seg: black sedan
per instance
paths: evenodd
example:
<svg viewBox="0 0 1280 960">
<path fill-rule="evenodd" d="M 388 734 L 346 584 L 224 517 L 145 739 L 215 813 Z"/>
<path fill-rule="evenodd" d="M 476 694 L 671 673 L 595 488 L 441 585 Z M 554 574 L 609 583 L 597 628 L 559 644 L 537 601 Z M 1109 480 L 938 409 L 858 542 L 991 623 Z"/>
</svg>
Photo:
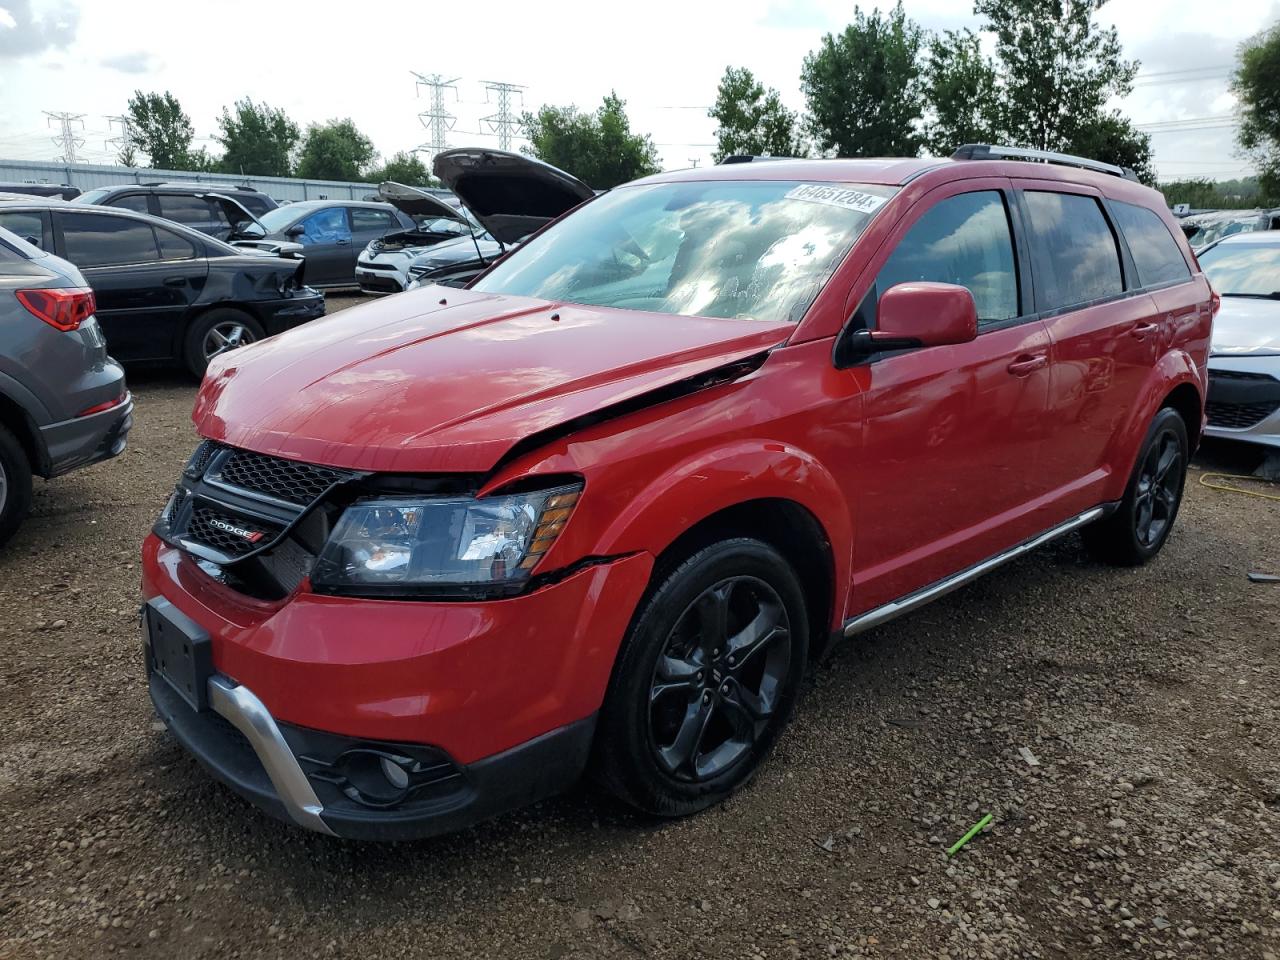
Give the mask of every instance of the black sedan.
<svg viewBox="0 0 1280 960">
<path fill-rule="evenodd" d="M 295 248 L 299 243 L 308 262 L 308 281 L 316 287 L 356 286 L 356 255 L 371 241 L 387 234 L 416 228 L 412 218 L 389 204 L 380 202 L 325 200 L 296 202 L 264 213 L 258 223 L 249 225 L 231 239 L 238 245 L 249 246 L 268 251 Z"/>
<path fill-rule="evenodd" d="M 213 356 L 324 315 L 324 296 L 304 284 L 305 260 L 284 258 L 242 250 L 171 221 L 115 208 L 70 205 L 57 201 L 0 201 L 0 226 L 77 265 L 92 288 L 98 305 L 96 314 L 112 356 L 121 361 L 178 361 L 200 377 Z"/>
</svg>

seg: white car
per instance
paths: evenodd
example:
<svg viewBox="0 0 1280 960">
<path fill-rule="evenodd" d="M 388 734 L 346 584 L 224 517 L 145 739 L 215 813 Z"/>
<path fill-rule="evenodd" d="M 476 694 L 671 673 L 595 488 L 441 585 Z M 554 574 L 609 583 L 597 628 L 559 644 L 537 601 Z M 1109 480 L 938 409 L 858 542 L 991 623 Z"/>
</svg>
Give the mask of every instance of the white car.
<svg viewBox="0 0 1280 960">
<path fill-rule="evenodd" d="M 418 224 L 414 229 L 395 232 L 372 240 L 358 256 L 355 275 L 361 290 L 370 293 L 393 293 L 403 291 L 411 282 L 410 267 L 435 245 L 472 236 L 473 232 L 481 232 L 467 218 L 463 211 L 444 197 L 413 187 L 393 182 L 385 182 L 379 186 L 379 199 L 392 204 Z"/>
<path fill-rule="evenodd" d="M 1280 231 L 1264 231 L 1228 236 L 1199 253 L 1198 260 L 1222 301 L 1214 326 L 1209 367 L 1209 392 L 1207 402 L 1207 435 L 1261 444 L 1280 449 Z"/>
</svg>

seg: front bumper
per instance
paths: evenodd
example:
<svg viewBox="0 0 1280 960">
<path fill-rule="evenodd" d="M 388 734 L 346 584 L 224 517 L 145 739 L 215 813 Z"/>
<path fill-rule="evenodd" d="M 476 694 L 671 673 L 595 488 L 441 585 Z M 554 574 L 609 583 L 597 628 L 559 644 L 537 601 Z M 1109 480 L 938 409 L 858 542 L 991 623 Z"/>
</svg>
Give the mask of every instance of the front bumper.
<svg viewBox="0 0 1280 960">
<path fill-rule="evenodd" d="M 1205 434 L 1212 437 L 1250 442 L 1280 448 L 1280 356 L 1250 357 L 1246 356 L 1230 357 L 1211 357 L 1209 365 L 1209 385 L 1206 408 L 1208 420 Z"/>
<path fill-rule="evenodd" d="M 289 297 L 254 304 L 263 317 L 267 335 L 275 335 L 325 315 L 325 303 L 323 294 L 307 286 Z"/>
<path fill-rule="evenodd" d="M 360 599 L 314 595 L 304 587 L 282 602 L 247 597 L 211 576 L 189 555 L 150 536 L 143 549 L 143 592 L 146 599 L 163 598 L 209 635 L 214 678 L 253 695 L 261 711 L 241 696 L 243 709 L 270 718 L 296 757 L 329 758 L 350 750 L 402 749 L 452 765 L 459 775 L 454 787 L 429 790 L 424 806 L 369 810 L 327 779 L 323 768 L 306 771 L 324 812 L 317 814 L 330 831 L 345 836 L 393 838 L 444 832 L 564 789 L 580 776 L 616 653 L 649 578 L 653 559 L 642 553 L 590 566 L 524 595 L 500 600 L 440 602 Z M 197 712 L 180 699 L 170 708 L 163 695 L 168 681 L 152 678 L 152 697 L 170 729 L 216 776 L 265 809 L 307 826 L 309 799 L 286 801 L 289 790 L 277 785 L 262 754 L 239 747 L 239 761 L 226 743 L 227 723 L 238 723 L 216 710 Z M 320 745 L 295 743 L 298 737 L 321 737 Z M 209 689 L 211 702 L 224 694 Z"/>
<path fill-rule="evenodd" d="M 390 265 L 384 265 L 379 268 L 374 268 L 358 262 L 355 273 L 356 281 L 362 291 L 376 293 L 401 293 L 409 284 L 407 268 Z"/>
<path fill-rule="evenodd" d="M 579 779 L 587 762 L 595 723 L 594 715 L 470 766 L 460 766 L 441 752 L 410 745 L 362 741 L 277 723 L 260 699 L 248 688 L 218 674 L 208 680 L 209 711 L 194 711 L 158 673 L 149 673 L 149 692 L 156 710 L 174 737 L 217 779 L 272 816 L 324 834 L 363 840 L 415 839 L 450 832 L 564 791 Z M 409 797 L 393 807 L 371 806 L 360 801 L 359 781 L 342 772 L 354 757 L 357 764 L 371 757 L 416 757 L 427 753 L 426 776 Z"/>
<path fill-rule="evenodd" d="M 115 457 L 125 450 L 128 434 L 133 424 L 134 403 L 131 396 L 126 394 L 124 402 L 101 412 L 44 426 L 39 429 L 45 453 L 42 474 L 50 478 L 66 473 L 74 469 Z"/>
</svg>

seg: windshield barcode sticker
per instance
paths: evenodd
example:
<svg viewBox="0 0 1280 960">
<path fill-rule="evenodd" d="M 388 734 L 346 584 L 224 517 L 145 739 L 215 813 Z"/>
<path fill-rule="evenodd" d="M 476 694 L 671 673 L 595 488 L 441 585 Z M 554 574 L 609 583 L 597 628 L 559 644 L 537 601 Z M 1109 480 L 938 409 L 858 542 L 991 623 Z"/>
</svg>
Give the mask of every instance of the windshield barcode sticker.
<svg viewBox="0 0 1280 960">
<path fill-rule="evenodd" d="M 784 198 L 819 203 L 846 208 L 869 214 L 874 212 L 887 202 L 886 198 L 867 193 L 838 186 L 819 184 L 802 184 L 789 191 Z"/>
</svg>

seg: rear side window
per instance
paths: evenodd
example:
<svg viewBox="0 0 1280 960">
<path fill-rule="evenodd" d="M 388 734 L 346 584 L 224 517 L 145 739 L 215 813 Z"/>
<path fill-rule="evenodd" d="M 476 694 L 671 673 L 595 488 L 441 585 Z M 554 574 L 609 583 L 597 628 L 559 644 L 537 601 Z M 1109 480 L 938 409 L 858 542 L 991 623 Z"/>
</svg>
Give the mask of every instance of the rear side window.
<svg viewBox="0 0 1280 960">
<path fill-rule="evenodd" d="M 1113 201 L 1111 205 L 1116 221 L 1126 240 L 1142 285 L 1151 286 L 1190 279 L 1191 273 L 1175 240 L 1162 219 L 1153 210 L 1133 204 Z"/>
<path fill-rule="evenodd" d="M 1036 296 L 1038 309 L 1046 311 L 1058 310 L 1120 295 L 1123 291 L 1122 273 L 1116 240 L 1097 200 L 1089 196 L 1038 191 L 1025 193 L 1026 206 L 1030 217 L 1030 237 L 1036 268 Z"/>
<path fill-rule="evenodd" d="M 89 267 L 152 262 L 159 258 L 155 237 L 149 223 L 117 216 L 63 212 L 59 214 L 64 240 L 65 257 L 78 267 Z"/>
<path fill-rule="evenodd" d="M 109 205 L 113 207 L 120 208 L 142 213 L 150 213 L 148 198 L 145 194 L 130 194 L 111 201 Z"/>
<path fill-rule="evenodd" d="M 0 212 L 0 226 L 10 231 L 22 239 L 33 239 L 37 245 L 43 247 L 43 221 L 41 216 L 38 212 L 16 211 Z"/>
<path fill-rule="evenodd" d="M 877 276 L 876 289 L 879 296 L 893 285 L 911 281 L 943 282 L 967 287 L 973 295 L 980 322 L 996 322 L 1018 316 L 1018 288 L 1012 239 L 1007 211 L 1001 194 L 996 191 L 983 191 L 946 198 L 932 207 L 910 228 Z"/>
<path fill-rule="evenodd" d="M 352 227 L 355 232 L 370 231 L 388 231 L 393 227 L 394 222 L 390 212 L 358 207 L 352 207 L 351 211 Z"/>
<path fill-rule="evenodd" d="M 211 204 L 205 198 L 177 195 L 158 195 L 161 217 L 197 228 L 208 227 L 220 219 Z"/>
<path fill-rule="evenodd" d="M 161 258 L 166 261 L 192 259 L 196 257 L 197 251 L 194 245 L 186 239 L 174 232 L 161 227 L 154 227 L 160 250 Z"/>
</svg>

